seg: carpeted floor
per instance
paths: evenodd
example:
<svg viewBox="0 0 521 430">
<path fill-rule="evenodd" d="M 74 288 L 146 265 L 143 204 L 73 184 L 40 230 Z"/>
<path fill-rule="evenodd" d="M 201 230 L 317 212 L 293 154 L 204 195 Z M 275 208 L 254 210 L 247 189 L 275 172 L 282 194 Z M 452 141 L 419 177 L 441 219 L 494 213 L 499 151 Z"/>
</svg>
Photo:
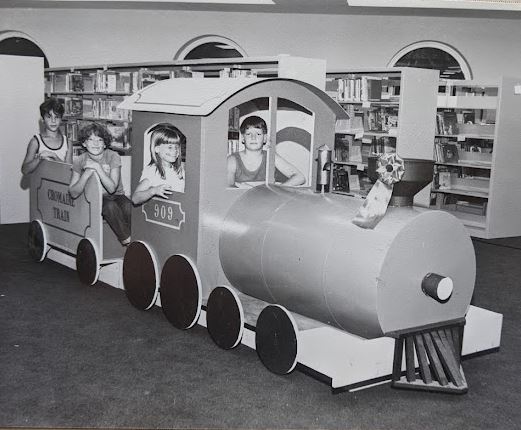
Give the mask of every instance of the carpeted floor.
<svg viewBox="0 0 521 430">
<path fill-rule="evenodd" d="M 299 372 L 283 377 L 272 374 L 261 364 L 253 350 L 243 346 L 224 352 L 214 344 L 204 328 L 198 326 L 188 331 L 178 331 L 170 325 L 158 307 L 144 313 L 130 306 L 123 291 L 101 284 L 88 288 L 80 283 L 74 271 L 50 261 L 37 264 L 28 257 L 25 247 L 27 224 L 0 225 L 0 426 L 43 427 L 207 428 L 274 429 L 290 428 L 323 429 L 513 429 L 521 427 L 521 396 L 518 384 L 521 367 L 521 343 L 519 332 L 521 325 L 521 252 L 518 240 L 493 242 L 475 241 L 478 271 L 476 289 L 473 304 L 504 314 L 501 352 L 464 361 L 463 365 L 470 391 L 463 396 L 395 390 L 387 384 L 353 393 L 332 394 L 329 387 Z"/>
</svg>

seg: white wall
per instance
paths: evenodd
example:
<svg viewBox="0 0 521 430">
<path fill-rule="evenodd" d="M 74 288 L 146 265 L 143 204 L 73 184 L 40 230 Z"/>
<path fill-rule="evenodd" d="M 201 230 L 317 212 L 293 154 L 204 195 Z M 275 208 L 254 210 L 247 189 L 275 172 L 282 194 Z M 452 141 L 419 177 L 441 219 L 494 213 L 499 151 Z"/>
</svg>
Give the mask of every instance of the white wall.
<svg viewBox="0 0 521 430">
<path fill-rule="evenodd" d="M 51 67 L 82 65 L 171 60 L 178 49 L 188 40 L 204 34 L 216 34 L 234 39 L 251 56 L 275 55 L 281 53 L 327 59 L 328 68 L 385 66 L 395 53 L 411 43 L 423 40 L 433 40 L 453 45 L 467 60 L 477 80 L 495 80 L 501 75 L 521 76 L 521 20 L 476 18 L 417 16 L 331 15 L 301 14 L 297 15 L 230 12 L 120 10 L 0 9 L 0 30 L 11 30 L 24 32 L 34 39 L 47 55 Z"/>
<path fill-rule="evenodd" d="M 0 200 L 0 224 L 24 222 L 29 222 L 29 185 L 28 178 L 21 175 L 21 167 L 26 151 L 27 145 L 32 136 L 38 132 L 39 106 L 43 99 L 44 86 L 41 77 L 43 73 L 43 58 L 4 55 L 0 55 Z"/>
</svg>

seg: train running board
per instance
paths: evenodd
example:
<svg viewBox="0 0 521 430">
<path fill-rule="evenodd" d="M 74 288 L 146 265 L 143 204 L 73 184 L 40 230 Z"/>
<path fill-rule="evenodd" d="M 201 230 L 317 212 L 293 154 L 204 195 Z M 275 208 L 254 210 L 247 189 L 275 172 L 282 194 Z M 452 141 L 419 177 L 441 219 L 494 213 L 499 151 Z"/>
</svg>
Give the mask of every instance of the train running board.
<svg viewBox="0 0 521 430">
<path fill-rule="evenodd" d="M 424 331 L 399 334 L 395 341 L 392 381 L 392 386 L 398 388 L 433 391 L 439 391 L 460 394 L 467 392 L 468 386 L 461 365 L 461 351 L 463 332 L 463 323 Z M 405 350 L 405 375 L 402 375 L 403 351 Z M 418 373 L 415 364 L 415 355 L 418 363 Z"/>
</svg>

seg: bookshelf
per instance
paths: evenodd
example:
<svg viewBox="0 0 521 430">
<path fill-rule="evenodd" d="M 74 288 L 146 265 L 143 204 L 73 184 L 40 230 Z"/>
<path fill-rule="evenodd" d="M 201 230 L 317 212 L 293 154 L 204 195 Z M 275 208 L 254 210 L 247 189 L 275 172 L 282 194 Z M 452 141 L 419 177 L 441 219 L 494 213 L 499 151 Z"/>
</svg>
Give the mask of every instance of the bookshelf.
<svg viewBox="0 0 521 430">
<path fill-rule="evenodd" d="M 131 113 L 117 108 L 125 97 L 159 80 L 175 78 L 217 78 L 256 77 L 265 78 L 276 77 L 297 79 L 311 84 L 321 89 L 325 89 L 325 79 L 326 65 L 325 60 L 296 57 L 285 55 L 269 57 L 259 57 L 193 60 L 162 62 L 151 62 L 57 68 L 49 68 L 45 70 L 45 92 L 47 96 L 53 96 L 61 99 L 65 107 L 63 130 L 73 142 L 77 141 L 79 129 L 90 121 L 103 121 L 113 136 L 112 148 L 127 154 L 130 150 L 130 135 Z"/>
<path fill-rule="evenodd" d="M 502 77 L 497 83 L 451 80 L 440 81 L 437 107 L 435 143 L 434 147 L 435 171 L 432 189 L 434 198 L 433 207 L 450 212 L 461 220 L 473 236 L 487 239 L 521 235 L 521 183 L 517 175 L 517 161 L 521 155 L 520 137 L 521 133 L 521 78 Z"/>
<path fill-rule="evenodd" d="M 334 175 L 333 192 L 365 197 L 372 185 L 367 175 L 368 160 L 371 155 L 391 152 L 395 152 L 402 158 L 432 159 L 432 140 L 434 136 L 436 104 L 436 91 L 439 80 L 439 71 L 410 68 L 392 68 L 376 69 L 328 71 L 326 81 L 326 91 L 349 113 L 350 119 L 337 123 L 333 153 Z M 426 187 L 415 198 L 415 203 L 424 206 L 430 206 L 430 187 Z"/>
<path fill-rule="evenodd" d="M 137 83 L 143 81 L 143 72 L 117 71 L 105 66 L 99 69 L 94 67 L 79 68 L 45 69 L 45 95 L 58 98 L 63 104 L 65 109 L 62 124 L 62 131 L 75 145 L 75 154 L 80 153 L 82 149 L 78 144 L 79 130 L 88 123 L 94 121 L 99 121 L 105 124 L 112 137 L 111 147 L 121 153 L 127 153 L 130 147 L 129 137 L 130 129 L 130 112 L 116 108 L 123 101 L 125 96 L 130 95 L 134 89 L 138 89 Z"/>
</svg>

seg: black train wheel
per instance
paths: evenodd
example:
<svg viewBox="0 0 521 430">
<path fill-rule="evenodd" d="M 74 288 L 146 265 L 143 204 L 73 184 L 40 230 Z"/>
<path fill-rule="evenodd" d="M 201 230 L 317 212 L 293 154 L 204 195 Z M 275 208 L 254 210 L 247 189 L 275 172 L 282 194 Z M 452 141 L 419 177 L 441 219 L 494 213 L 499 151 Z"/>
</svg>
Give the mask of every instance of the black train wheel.
<svg viewBox="0 0 521 430">
<path fill-rule="evenodd" d="M 141 310 L 148 310 L 155 304 L 158 294 L 159 287 L 157 263 L 155 256 L 151 249 L 146 243 L 139 241 L 134 241 L 128 246 L 124 256 L 123 265 L 123 278 L 124 288 L 128 299 L 133 306 Z"/>
<path fill-rule="evenodd" d="M 171 324 L 180 329 L 187 329 L 192 327 L 198 320 L 201 308 L 202 297 L 201 290 L 201 284 L 197 270 L 194 264 L 186 257 L 182 255 L 173 255 L 167 260 L 162 269 L 160 293 L 162 311 Z"/>
<path fill-rule="evenodd" d="M 29 224 L 28 239 L 28 250 L 30 255 L 35 261 L 40 262 L 44 260 L 48 250 L 47 240 L 45 230 L 43 223 L 39 220 L 34 220 Z"/>
<path fill-rule="evenodd" d="M 208 331 L 213 341 L 220 347 L 224 349 L 230 349 L 235 347 L 241 342 L 244 325 L 244 315 L 241 303 L 237 295 L 230 287 L 220 286 L 212 290 L 208 299 L 206 313 L 206 321 Z"/>
<path fill-rule="evenodd" d="M 281 375 L 287 374 L 295 369 L 297 362 L 297 340 L 298 328 L 291 314 L 283 307 L 279 305 L 270 305 L 262 310 L 257 320 L 255 341 L 257 353 L 262 363 L 272 372 Z"/>
<path fill-rule="evenodd" d="M 96 283 L 98 279 L 100 267 L 100 262 L 95 244 L 88 238 L 83 238 L 78 245 L 76 255 L 76 267 L 81 283 L 88 285 L 92 285 Z"/>
</svg>

